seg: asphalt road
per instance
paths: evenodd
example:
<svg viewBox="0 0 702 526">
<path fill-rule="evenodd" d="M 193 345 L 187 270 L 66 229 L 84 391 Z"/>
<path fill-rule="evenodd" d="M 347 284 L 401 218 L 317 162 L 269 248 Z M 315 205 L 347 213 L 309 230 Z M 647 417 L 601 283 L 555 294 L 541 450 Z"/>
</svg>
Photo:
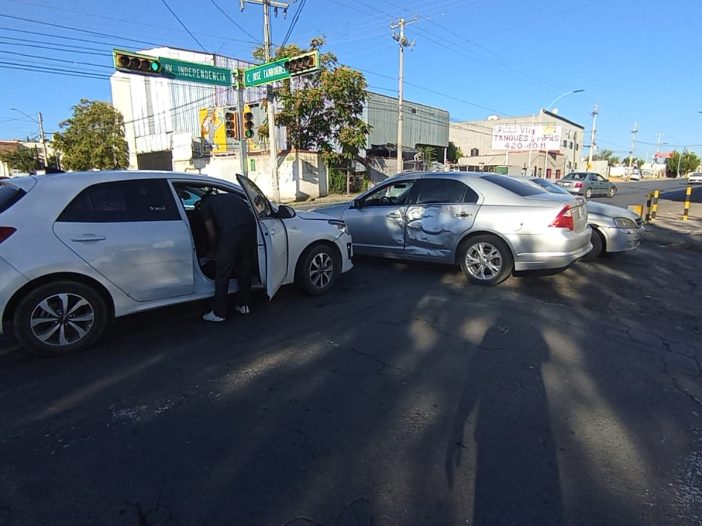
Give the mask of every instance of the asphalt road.
<svg viewBox="0 0 702 526">
<path fill-rule="evenodd" d="M 650 191 L 660 190 L 660 199 L 667 199 L 677 201 L 683 201 L 687 183 L 686 179 L 656 179 L 654 180 L 633 181 L 627 182 L 615 181 L 617 188 L 617 192 L 614 198 L 598 197 L 593 200 L 618 206 L 626 207 L 631 204 L 645 204 Z M 702 186 L 693 187 L 693 197 L 698 200 L 702 199 Z"/>
<path fill-rule="evenodd" d="M 0 524 L 194 525 L 205 524 L 293 526 L 428 525 L 702 525 L 702 347 L 700 311 L 699 251 L 658 240 L 627 254 L 591 263 L 580 263 L 558 275 L 515 277 L 495 289 L 468 285 L 458 270 L 448 267 L 359 259 L 328 296 L 312 299 L 287 286 L 270 303 L 256 293 L 251 315 L 214 325 L 199 321 L 205 304 L 191 304 L 120 319 L 101 344 L 85 354 L 53 360 L 28 357 L 7 339 L 0 355 Z"/>
</svg>

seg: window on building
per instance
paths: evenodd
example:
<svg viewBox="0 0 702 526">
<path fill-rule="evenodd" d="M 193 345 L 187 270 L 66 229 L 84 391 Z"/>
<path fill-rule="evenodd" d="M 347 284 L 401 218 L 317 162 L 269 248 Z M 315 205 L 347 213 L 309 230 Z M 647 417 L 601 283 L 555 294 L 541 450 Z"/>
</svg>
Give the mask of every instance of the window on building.
<svg viewBox="0 0 702 526">
<path fill-rule="evenodd" d="M 472 157 L 479 156 L 479 149 L 477 148 L 471 148 L 470 152 L 470 156 Z"/>
</svg>

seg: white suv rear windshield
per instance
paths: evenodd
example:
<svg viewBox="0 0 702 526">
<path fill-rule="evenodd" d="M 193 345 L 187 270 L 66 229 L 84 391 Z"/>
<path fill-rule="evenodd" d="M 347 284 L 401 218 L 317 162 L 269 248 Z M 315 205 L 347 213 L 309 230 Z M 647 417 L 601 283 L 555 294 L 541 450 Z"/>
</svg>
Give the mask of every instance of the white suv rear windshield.
<svg viewBox="0 0 702 526">
<path fill-rule="evenodd" d="M 8 209 L 27 193 L 23 190 L 14 186 L 4 183 L 0 183 L 0 213 L 1 213 Z"/>
</svg>

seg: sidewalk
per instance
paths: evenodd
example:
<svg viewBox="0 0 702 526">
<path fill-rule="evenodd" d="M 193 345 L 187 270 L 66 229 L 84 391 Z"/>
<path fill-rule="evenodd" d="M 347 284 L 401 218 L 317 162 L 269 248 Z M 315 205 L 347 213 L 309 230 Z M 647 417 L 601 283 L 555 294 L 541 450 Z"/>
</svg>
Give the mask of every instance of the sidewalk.
<svg viewBox="0 0 702 526">
<path fill-rule="evenodd" d="M 681 201 L 659 200 L 655 219 L 646 224 L 646 230 L 645 239 L 661 245 L 683 248 L 693 248 L 702 250 L 702 203 L 691 203 L 687 221 L 682 220 L 684 205 Z"/>
</svg>

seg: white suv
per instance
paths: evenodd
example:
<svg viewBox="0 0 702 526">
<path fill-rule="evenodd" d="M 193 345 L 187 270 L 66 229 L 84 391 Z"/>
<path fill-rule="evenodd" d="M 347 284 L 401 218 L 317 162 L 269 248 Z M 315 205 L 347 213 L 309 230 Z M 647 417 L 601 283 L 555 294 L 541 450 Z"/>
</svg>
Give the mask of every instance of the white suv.
<svg viewBox="0 0 702 526">
<path fill-rule="evenodd" d="M 258 278 L 270 299 L 281 285 L 296 282 L 310 294 L 323 294 L 331 288 L 338 276 L 352 268 L 352 241 L 344 222 L 311 212 L 298 212 L 284 205 L 274 207 L 250 179 L 237 175 L 240 186 L 209 177 L 169 172 L 108 171 L 13 178 L 0 182 L 0 335 L 11 327 L 23 346 L 43 354 L 60 354 L 84 349 L 96 341 L 113 318 L 168 305 L 211 297 L 214 290 L 214 260 L 210 257 L 199 202 L 203 195 L 233 191 L 248 200 L 258 224 Z M 237 291 L 237 279 L 230 280 L 230 293 Z"/>
</svg>

